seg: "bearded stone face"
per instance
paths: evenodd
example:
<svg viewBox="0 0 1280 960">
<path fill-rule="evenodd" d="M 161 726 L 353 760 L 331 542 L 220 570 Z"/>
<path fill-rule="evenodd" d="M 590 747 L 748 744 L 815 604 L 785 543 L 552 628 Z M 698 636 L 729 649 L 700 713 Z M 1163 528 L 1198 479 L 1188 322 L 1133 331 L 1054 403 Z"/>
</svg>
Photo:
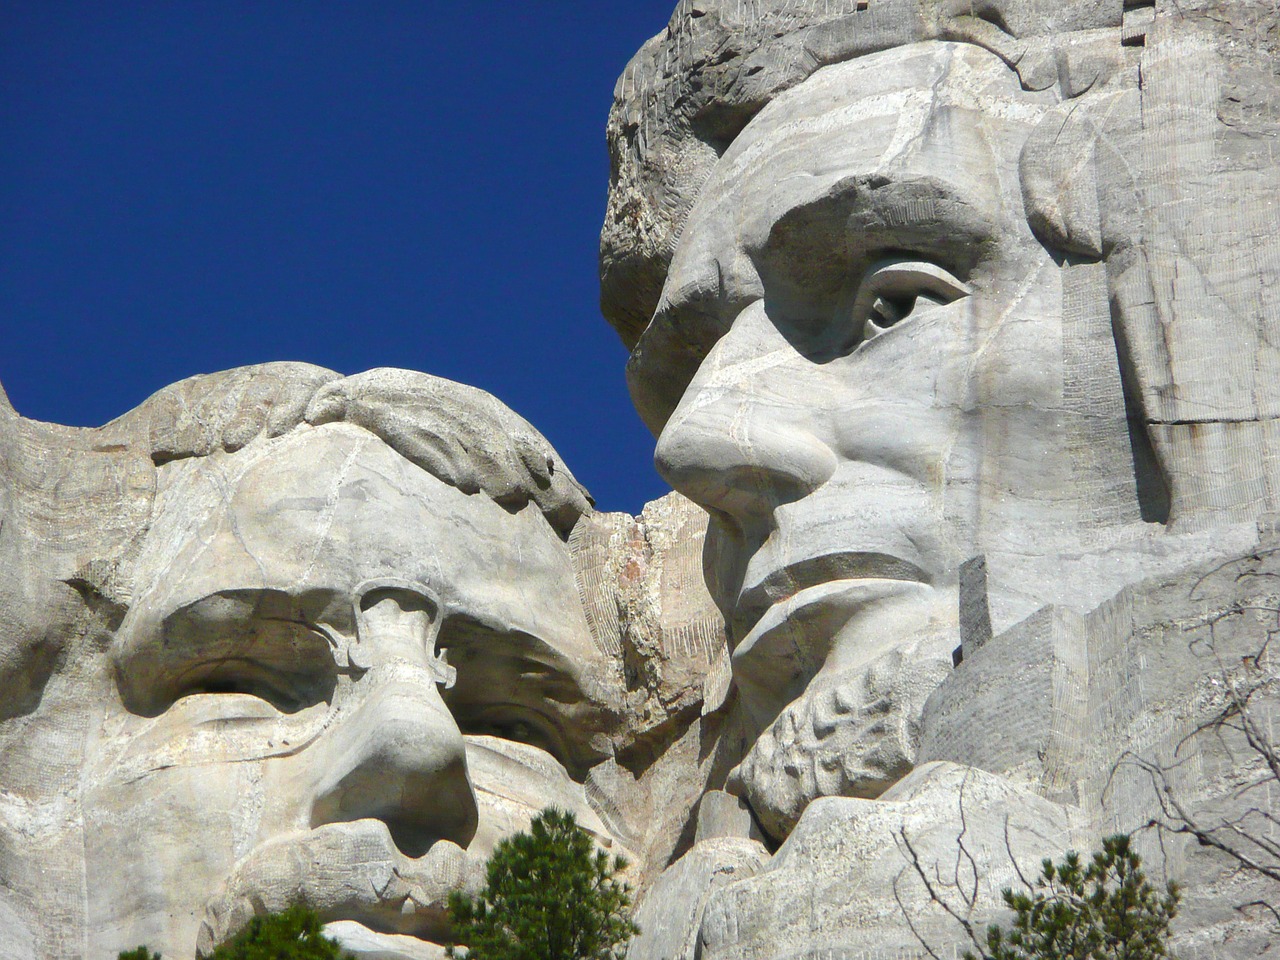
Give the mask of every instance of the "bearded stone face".
<svg viewBox="0 0 1280 960">
<path fill-rule="evenodd" d="M 1092 416 L 1077 399 L 1080 326 L 1063 324 L 1072 291 L 1063 266 L 1032 236 L 1023 207 L 1017 160 L 1028 136 L 1053 99 L 1026 91 L 998 57 L 972 45 L 932 42 L 904 46 L 822 69 L 760 110 L 719 159 L 682 228 L 658 309 L 632 356 L 629 372 L 636 404 L 660 430 L 656 460 L 666 479 L 712 514 L 705 569 L 732 634 L 734 679 L 760 735 L 735 778 L 768 831 L 785 837 L 811 799 L 825 795 L 874 797 L 911 769 L 923 701 L 950 669 L 961 642 L 961 568 L 978 557 L 999 578 L 996 616 L 1030 612 L 1043 585 L 1020 558 L 1070 552 L 1099 523 L 1138 523 L 1140 514 L 1115 352 L 1095 365 L 1095 461 L 1083 456 Z M 1081 502 L 1085 487 L 1100 491 L 1092 503 Z"/>
<path fill-rule="evenodd" d="M 998 916 L 1001 885 L 1017 883 L 1016 864 L 1154 823 L 1168 809 L 1147 784 L 1119 783 L 1117 756 L 1181 766 L 1196 733 L 1190 689 L 1221 680 L 1158 646 L 1196 647 L 1185 631 L 1144 625 L 1161 589 L 1201 599 L 1204 579 L 1241 556 L 1257 559 L 1277 501 L 1276 417 L 1275 150 L 1275 5 L 1197 1 L 1173 6 L 1076 2 L 747 4 L 713 1 L 679 5 L 666 29 L 641 49 L 619 80 L 607 130 L 614 168 L 601 242 L 602 307 L 632 354 L 628 370 L 634 405 L 656 435 L 659 470 L 711 516 L 704 559 L 708 583 L 729 625 L 734 685 L 750 726 L 725 790 L 742 798 L 777 845 L 771 856 L 744 828 L 705 836 L 665 875 L 642 909 L 650 921 L 679 911 L 696 876 L 709 891 L 705 909 L 688 911 L 687 940 L 703 958 L 813 957 L 946 951 L 959 937 L 927 877 L 956 892 L 971 866 L 970 915 Z M 1203 883 L 1186 942 L 1225 944 L 1232 955 L 1263 955 L 1236 918 L 1218 912 L 1226 868 L 1160 834 L 1141 853 L 1148 863 Z M 1251 816 L 1238 799 L 1196 771 L 1182 796 L 1219 816 Z M 637 943 L 633 958 L 668 956 L 666 932 Z"/>
</svg>

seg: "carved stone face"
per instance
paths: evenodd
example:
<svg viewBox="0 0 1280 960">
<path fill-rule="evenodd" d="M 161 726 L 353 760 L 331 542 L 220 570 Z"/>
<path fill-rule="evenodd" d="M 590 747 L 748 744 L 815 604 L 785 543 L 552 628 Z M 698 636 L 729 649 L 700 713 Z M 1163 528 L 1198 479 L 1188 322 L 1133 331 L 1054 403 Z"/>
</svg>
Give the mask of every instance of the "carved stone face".
<svg viewBox="0 0 1280 960">
<path fill-rule="evenodd" d="M 163 469 L 155 516 L 138 558 L 133 600 L 112 647 L 116 687 L 83 774 L 89 929 L 107 953 L 144 942 L 172 957 L 212 945 L 259 907 L 281 909 L 301 896 L 329 921 L 353 921 L 384 934 L 438 938 L 448 890 L 472 881 L 494 842 L 551 802 L 573 810 L 587 828 L 605 834 L 571 776 L 591 761 L 600 718 L 591 696 L 593 649 L 564 545 L 534 506 L 511 513 L 482 494 L 466 495 L 408 462 L 360 427 L 330 424 Z"/>
<path fill-rule="evenodd" d="M 767 829 L 784 836 L 811 798 L 829 793 L 873 797 L 909 769 L 920 705 L 948 669 L 957 644 L 958 568 L 969 558 L 993 553 L 1046 555 L 1077 537 L 1082 509 L 1072 471 L 1080 424 L 1064 402 L 1063 272 L 1031 235 L 1023 212 L 1017 164 L 1021 146 L 1048 101 L 1020 89 L 1016 77 L 993 55 L 976 47 L 936 42 L 899 48 L 822 69 L 758 113 L 722 156 L 684 225 L 657 313 L 631 360 L 630 377 L 637 405 L 661 430 L 656 462 L 672 485 L 710 510 L 707 575 L 732 632 L 734 674 L 745 704 L 763 733 L 737 775 Z M 676 403 L 668 375 L 683 366 L 692 373 Z"/>
</svg>

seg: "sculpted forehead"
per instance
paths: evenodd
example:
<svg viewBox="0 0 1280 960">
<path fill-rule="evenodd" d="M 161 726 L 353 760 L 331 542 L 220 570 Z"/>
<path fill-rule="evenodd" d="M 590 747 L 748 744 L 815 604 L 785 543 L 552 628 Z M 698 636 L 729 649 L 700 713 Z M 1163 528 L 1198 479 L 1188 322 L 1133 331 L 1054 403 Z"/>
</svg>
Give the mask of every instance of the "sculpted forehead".
<svg viewBox="0 0 1280 960">
<path fill-rule="evenodd" d="M 749 301 L 766 298 L 774 309 L 829 313 L 871 262 L 888 255 L 913 254 L 970 272 L 981 258 L 1005 260 L 1003 269 L 1038 250 L 1023 213 L 1017 161 L 1023 143 L 1051 99 L 1020 90 L 1016 76 L 994 55 L 970 45 L 929 41 L 821 69 L 761 111 L 722 157 L 686 221 L 657 312 L 632 356 L 628 372 L 636 406 L 652 429 L 660 430 L 699 363 Z"/>
<path fill-rule="evenodd" d="M 1027 130 L 1041 116 L 1043 104 L 1019 90 L 1016 76 L 992 54 L 970 45 L 935 42 L 890 50 L 855 61 L 826 67 L 763 109 L 723 156 L 690 216 L 682 242 L 713 219 L 722 229 L 731 230 L 745 248 L 760 247 L 775 222 L 790 210 L 825 193 L 849 176 L 876 176 L 898 182 L 927 178 L 972 203 L 1002 203 L 1005 194 L 1017 192 L 1013 166 Z M 1003 169 L 1010 175 L 1008 183 L 993 183 Z M 676 270 L 684 257 L 677 253 Z"/>
<path fill-rule="evenodd" d="M 344 423 L 302 430 L 253 451 L 210 457 L 189 465 L 162 491 L 156 519 L 137 568 L 138 601 L 158 614 L 220 590 L 258 588 L 296 593 L 329 592 L 340 605 L 364 581 L 391 576 L 425 585 L 444 603 L 507 620 L 520 627 L 551 619 L 557 601 L 574 594 L 566 549 L 534 506 L 512 514 L 483 495 L 466 495 L 404 459 L 367 431 Z"/>
<path fill-rule="evenodd" d="M 762 158 L 811 153 L 815 147 L 845 142 L 844 152 L 860 149 L 888 164 L 909 156 L 921 133 L 934 126 L 936 134 L 945 134 L 946 121 L 937 114 L 948 109 L 971 110 L 991 119 L 1023 124 L 1036 122 L 1043 109 L 1019 89 L 1017 78 L 994 54 L 968 44 L 929 42 L 888 50 L 849 62 L 827 66 L 767 105 L 730 147 L 708 186 L 758 164 Z M 901 135 L 885 139 L 886 124 Z"/>
</svg>

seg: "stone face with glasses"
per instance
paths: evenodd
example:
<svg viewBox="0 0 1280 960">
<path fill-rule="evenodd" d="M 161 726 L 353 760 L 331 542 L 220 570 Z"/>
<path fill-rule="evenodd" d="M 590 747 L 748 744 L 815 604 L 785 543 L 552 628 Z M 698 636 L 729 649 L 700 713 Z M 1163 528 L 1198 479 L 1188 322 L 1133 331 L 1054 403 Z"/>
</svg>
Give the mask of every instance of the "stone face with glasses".
<svg viewBox="0 0 1280 960">
<path fill-rule="evenodd" d="M 358 957 L 440 957 L 448 891 L 475 887 L 492 846 L 550 804 L 572 811 L 602 847 L 627 856 L 641 901 L 631 959 L 894 958 L 963 942 L 924 884 L 981 923 L 999 916 L 998 891 L 1046 857 L 1130 829 L 1151 872 L 1188 885 L 1175 946 L 1196 958 L 1267 956 L 1272 928 L 1251 903 L 1278 893 L 1211 850 L 1154 828 L 1175 798 L 1188 816 L 1268 836 L 1275 782 L 1235 731 L 1201 731 L 1234 690 L 1254 688 L 1259 723 L 1273 722 L 1275 664 L 1264 644 L 1276 621 L 1280 302 L 1278 20 L 1270 0 L 994 0 L 686 0 L 619 78 L 608 128 L 614 170 L 601 245 L 603 308 L 632 352 L 627 377 L 673 492 L 635 517 L 600 513 L 534 428 L 485 393 L 423 374 L 381 369 L 350 377 L 304 364 L 267 364 L 179 382 L 101 429 L 26 421 L 0 397 L 0 959 L 107 958 L 143 942 L 175 958 L 209 951 L 257 913 L 306 902 Z"/>
<path fill-rule="evenodd" d="M 98 431 L 57 428 L 6 415 L 5 618 L 12 644 L 6 651 L 1 860 L 6 881 L 6 948 L 14 956 L 108 957 L 142 942 L 174 958 L 213 948 L 255 914 L 302 900 L 365 948 L 423 950 L 444 937 L 444 904 L 450 889 L 477 885 L 493 845 L 550 803 L 572 811 L 601 843 L 627 855 L 585 799 L 584 773 L 608 754 L 619 724 L 617 671 L 592 638 L 576 583 L 568 531 L 590 507 L 585 494 L 540 434 L 485 393 L 421 374 L 383 369 L 348 378 L 303 365 L 280 364 L 184 381 Z"/>
</svg>

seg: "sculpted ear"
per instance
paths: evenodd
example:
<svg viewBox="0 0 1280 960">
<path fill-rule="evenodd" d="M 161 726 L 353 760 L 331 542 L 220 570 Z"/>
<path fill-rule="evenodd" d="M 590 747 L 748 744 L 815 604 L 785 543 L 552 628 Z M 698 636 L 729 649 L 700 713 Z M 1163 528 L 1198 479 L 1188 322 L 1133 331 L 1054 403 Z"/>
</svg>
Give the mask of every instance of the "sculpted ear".
<svg viewBox="0 0 1280 960">
<path fill-rule="evenodd" d="M 1090 260 L 1105 259 L 1114 248 L 1139 242 L 1141 227 L 1138 205 L 1138 192 L 1131 173 L 1132 159 L 1138 156 L 1141 123 L 1138 91 L 1124 90 L 1065 102 L 1049 111 L 1032 132 L 1020 157 L 1020 175 L 1027 220 L 1036 236 L 1048 249 Z"/>
</svg>

